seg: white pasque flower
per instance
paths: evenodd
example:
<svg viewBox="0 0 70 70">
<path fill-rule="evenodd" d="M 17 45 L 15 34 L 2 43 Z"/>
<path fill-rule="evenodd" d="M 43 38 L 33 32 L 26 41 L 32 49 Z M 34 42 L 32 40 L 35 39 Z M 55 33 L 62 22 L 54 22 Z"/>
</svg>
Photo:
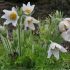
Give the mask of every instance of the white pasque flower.
<svg viewBox="0 0 70 70">
<path fill-rule="evenodd" d="M 25 29 L 26 31 L 27 27 L 31 29 L 31 30 L 35 30 L 35 27 L 33 23 L 39 23 L 39 21 L 34 18 L 30 16 L 27 16 L 25 19 L 24 23 L 25 27 Z"/>
<path fill-rule="evenodd" d="M 33 12 L 35 5 L 30 5 L 30 2 L 28 2 L 27 5 L 23 3 L 22 9 L 24 13 L 24 14 L 29 15 Z"/>
<path fill-rule="evenodd" d="M 68 30 L 70 27 L 70 21 L 69 23 L 68 18 L 65 18 L 64 20 L 59 23 L 59 30 L 60 32 L 64 32 Z"/>
<path fill-rule="evenodd" d="M 70 42 L 70 29 L 68 29 L 68 30 L 62 33 L 61 36 L 64 40 Z"/>
<path fill-rule="evenodd" d="M 13 6 L 11 11 L 9 10 L 3 10 L 4 14 L 5 13 L 1 18 L 7 19 L 6 20 L 4 23 L 4 25 L 8 25 L 8 24 L 12 23 L 13 26 L 16 26 L 17 22 L 19 18 L 19 16 L 18 16 L 15 6 L 14 8 Z"/>
<path fill-rule="evenodd" d="M 49 57 L 50 59 L 51 55 L 55 55 L 54 56 L 58 61 L 59 57 L 59 51 L 63 52 L 67 52 L 67 50 L 62 46 L 54 42 L 51 42 L 50 47 L 49 45 L 48 55 L 48 59 Z"/>
</svg>

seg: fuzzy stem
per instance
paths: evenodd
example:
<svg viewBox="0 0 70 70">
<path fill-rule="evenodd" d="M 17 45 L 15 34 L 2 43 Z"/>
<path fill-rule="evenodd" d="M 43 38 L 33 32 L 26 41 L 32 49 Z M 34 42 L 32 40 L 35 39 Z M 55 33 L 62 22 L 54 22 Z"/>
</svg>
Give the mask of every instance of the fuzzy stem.
<svg viewBox="0 0 70 70">
<path fill-rule="evenodd" d="M 9 27 L 8 26 L 7 37 L 11 42 L 13 39 L 13 29 Z"/>
<path fill-rule="evenodd" d="M 21 50 L 20 39 L 20 30 L 21 32 L 20 27 L 20 23 L 19 21 L 18 28 L 18 44 L 19 54 L 21 57 Z M 20 22 L 20 19 L 19 20 Z"/>
</svg>

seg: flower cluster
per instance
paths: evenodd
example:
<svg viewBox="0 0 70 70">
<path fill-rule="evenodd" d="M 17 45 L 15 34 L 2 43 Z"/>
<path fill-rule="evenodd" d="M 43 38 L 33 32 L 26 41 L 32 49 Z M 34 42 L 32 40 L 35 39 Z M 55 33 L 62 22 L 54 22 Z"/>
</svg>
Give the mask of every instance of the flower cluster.
<svg viewBox="0 0 70 70">
<path fill-rule="evenodd" d="M 25 27 L 25 31 L 27 28 L 27 27 L 31 29 L 31 30 L 35 30 L 34 24 L 32 23 L 38 23 L 40 22 L 31 16 L 33 12 L 35 5 L 30 5 L 30 3 L 29 1 L 27 5 L 23 4 L 22 10 L 23 10 L 24 15 L 26 15 L 24 23 Z"/>
<path fill-rule="evenodd" d="M 34 9 L 35 5 L 30 5 L 30 3 L 29 1 L 27 5 L 23 4 L 22 10 L 25 15 L 25 20 L 24 22 L 25 26 L 25 30 L 28 26 L 31 30 L 35 30 L 34 24 L 32 23 L 38 23 L 40 22 L 31 16 L 31 15 Z M 17 24 L 17 22 L 19 18 L 17 11 L 18 10 L 14 7 L 12 7 L 12 10 L 3 10 L 4 14 L 5 13 L 1 18 L 7 19 L 6 20 L 4 23 L 4 25 L 7 25 L 12 23 L 13 26 L 16 26 Z"/>
<path fill-rule="evenodd" d="M 32 18 L 32 14 L 34 10 L 35 5 L 31 5 L 29 1 L 26 6 L 26 4 L 23 4 L 22 8 L 23 14 L 21 15 L 25 16 L 24 22 L 25 30 L 27 30 L 27 28 L 32 29 L 30 30 L 35 30 L 35 27 L 33 23 L 37 24 L 38 23 L 40 22 L 33 17 Z M 12 7 L 12 10 L 3 10 L 4 14 L 5 13 L 1 18 L 7 19 L 6 20 L 4 23 L 4 25 L 7 25 L 12 24 L 12 26 L 16 27 L 19 19 L 20 17 L 17 12 L 17 9 L 14 7 Z M 61 36 L 65 39 L 63 40 L 70 41 L 69 37 L 70 39 L 70 28 L 69 30 L 70 26 L 70 20 L 69 22 L 70 18 L 67 18 L 65 19 L 64 20 L 60 22 L 59 27 L 60 32 L 62 32 Z M 67 50 L 62 46 L 54 42 L 51 42 L 50 46 L 49 47 L 48 54 L 48 58 L 50 58 L 52 54 L 53 55 L 57 58 L 55 59 L 59 59 L 59 51 L 63 52 L 67 52 Z M 20 31 L 20 30 L 19 29 L 19 31 Z M 19 34 L 19 36 L 20 36 L 20 35 Z M 19 42 L 19 44 L 20 44 L 20 43 Z"/>
</svg>

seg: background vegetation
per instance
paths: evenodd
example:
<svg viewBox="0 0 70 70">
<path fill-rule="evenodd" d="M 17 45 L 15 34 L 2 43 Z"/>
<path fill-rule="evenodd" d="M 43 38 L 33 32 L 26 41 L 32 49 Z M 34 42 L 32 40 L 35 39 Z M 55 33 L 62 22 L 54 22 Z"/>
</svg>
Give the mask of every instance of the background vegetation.
<svg viewBox="0 0 70 70">
<path fill-rule="evenodd" d="M 58 25 L 61 20 L 62 20 L 63 14 L 60 12 L 56 11 L 54 14 L 50 14 L 49 17 L 46 18 L 46 20 L 40 20 L 41 22 L 39 25 L 39 33 L 38 35 L 34 35 L 33 36 L 32 31 L 28 30 L 28 31 L 23 30 L 21 31 L 20 42 L 20 47 L 22 48 L 21 51 L 22 52 L 21 56 L 18 56 L 18 53 L 14 52 L 14 53 L 9 52 L 11 53 L 8 52 L 11 51 L 10 48 L 13 49 L 15 49 L 15 51 L 18 46 L 18 34 L 17 30 L 15 31 L 14 29 L 14 41 L 13 41 L 11 45 L 10 42 L 6 39 L 8 38 L 3 38 L 5 37 L 5 33 L 2 30 L 2 33 L 1 33 L 4 37 L 0 37 L 2 38 L 2 43 L 0 45 L 0 70 L 24 70 L 22 69 L 27 70 L 69 70 L 70 68 L 70 54 L 69 52 L 62 54 L 64 53 L 60 53 L 60 59 L 57 61 L 52 55 L 51 59 L 48 59 L 47 57 L 47 53 L 50 42 L 49 40 L 51 40 L 60 44 L 63 42 L 63 39 L 62 39 L 58 30 Z"/>
<path fill-rule="evenodd" d="M 70 52 L 64 53 L 66 54 L 60 53 L 60 59 L 57 61 L 52 55 L 52 58 L 50 59 L 47 58 L 47 53 L 48 47 L 50 43 L 49 40 L 51 40 L 60 44 L 63 42 L 63 39 L 62 39 L 58 30 L 58 25 L 61 20 L 62 20 L 63 16 L 70 16 L 70 0 L 29 0 L 30 1 L 35 4 L 36 4 L 36 9 L 35 7 L 36 12 L 34 13 L 34 17 L 45 18 L 45 17 L 47 18 L 43 20 L 39 20 L 42 22 L 39 25 L 39 35 L 33 35 L 31 31 L 27 31 L 27 32 L 23 30 L 21 34 L 21 39 L 20 37 L 21 41 L 22 55 L 23 56 L 18 57 L 18 53 L 14 52 L 13 54 L 11 53 L 8 54 L 7 50 L 9 51 L 6 47 L 11 46 L 9 45 L 8 44 L 8 40 L 5 38 L 3 38 L 1 42 L 0 43 L 0 70 L 24 70 L 22 69 L 27 70 L 69 70 L 70 68 Z M 17 36 L 18 36 L 16 32 L 18 32 L 14 30 L 14 41 L 12 45 L 13 47 L 11 48 L 15 49 L 17 46 Z M 7 2 L 7 1 L 11 3 L 10 1 L 12 1 L 12 4 L 17 3 L 21 4 L 22 3 L 24 2 L 24 1 L 20 0 L 22 1 L 18 0 L 3 0 L 1 1 Z M 5 37 L 6 36 L 6 32 L 4 31 L 2 31 L 1 34 Z M 55 10 L 57 10 L 64 12 L 62 13 Z M 26 3 L 29 1 L 27 0 L 25 0 L 25 2 Z M 19 13 L 21 14 L 20 11 Z M 3 40 L 3 45 L 2 43 Z M 6 40 L 6 44 L 5 42 Z M 4 46 L 5 43 L 5 47 Z M 4 6 L 4 3 L 3 4 Z"/>
<path fill-rule="evenodd" d="M 57 10 L 62 11 L 64 14 L 64 16 L 68 16 L 69 18 L 70 14 L 70 0 L 14 0 L 8 1 L 10 0 L 2 0 L 6 2 L 7 2 L 7 1 L 11 3 L 12 1 L 13 3 L 11 4 L 15 3 L 19 3 L 18 4 L 22 5 L 23 2 L 26 3 L 29 1 L 32 3 L 36 4 L 36 8 L 34 9 L 36 9 L 35 13 L 35 17 L 45 18 L 46 16 L 52 12 L 56 11 Z M 42 16 L 41 17 L 41 15 L 42 15 Z"/>
</svg>

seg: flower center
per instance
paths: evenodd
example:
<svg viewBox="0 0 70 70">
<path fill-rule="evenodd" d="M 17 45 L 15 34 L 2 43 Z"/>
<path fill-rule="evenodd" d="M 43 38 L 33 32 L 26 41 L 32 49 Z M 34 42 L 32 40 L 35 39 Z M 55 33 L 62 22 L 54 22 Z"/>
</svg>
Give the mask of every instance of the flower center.
<svg viewBox="0 0 70 70">
<path fill-rule="evenodd" d="M 29 8 L 28 7 L 25 11 L 26 14 L 30 14 L 31 13 L 31 9 Z"/>
<path fill-rule="evenodd" d="M 11 20 L 16 20 L 17 16 L 15 12 L 12 12 L 9 17 L 10 17 Z"/>
<path fill-rule="evenodd" d="M 28 24 L 29 24 L 33 21 L 32 20 L 33 19 L 28 20 Z"/>
</svg>

